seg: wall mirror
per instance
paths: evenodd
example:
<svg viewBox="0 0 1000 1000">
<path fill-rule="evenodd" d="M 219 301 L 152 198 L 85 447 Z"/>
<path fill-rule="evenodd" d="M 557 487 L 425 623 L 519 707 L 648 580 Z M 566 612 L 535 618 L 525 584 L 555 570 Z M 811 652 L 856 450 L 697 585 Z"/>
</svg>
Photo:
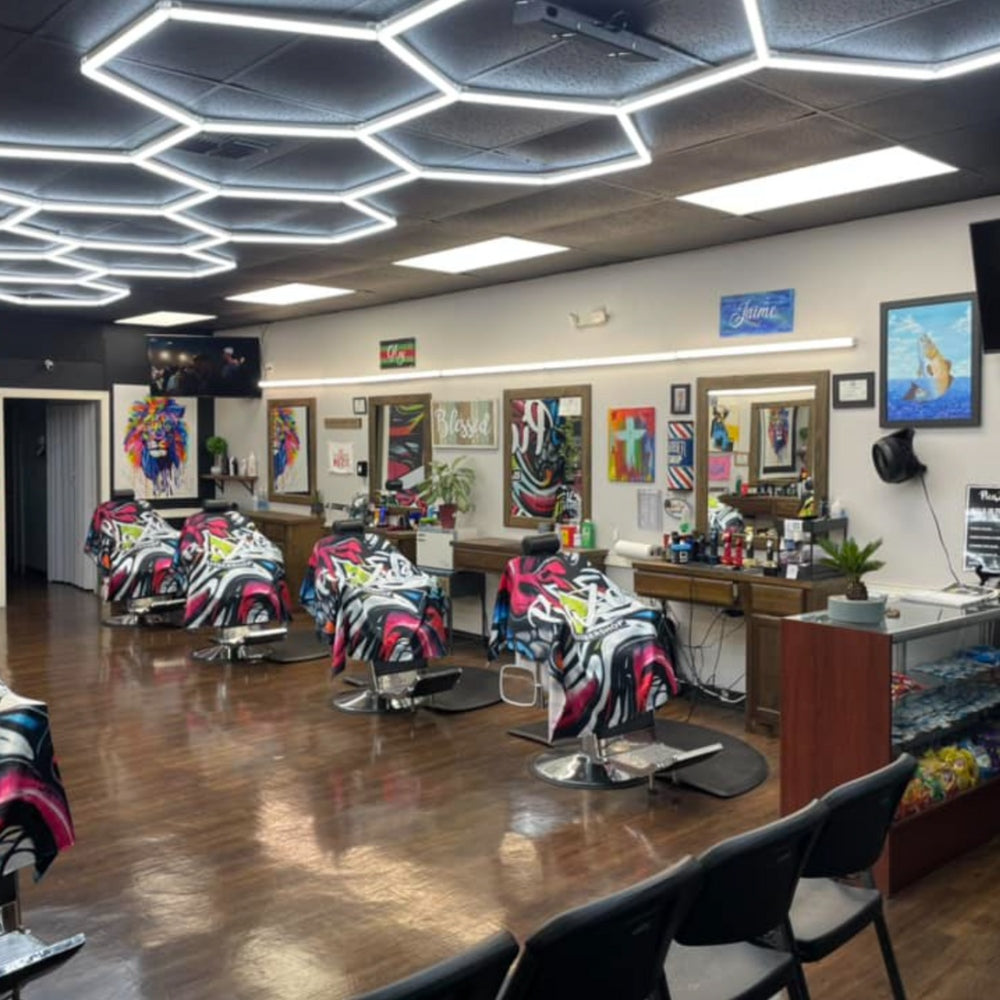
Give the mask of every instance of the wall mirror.
<svg viewBox="0 0 1000 1000">
<path fill-rule="evenodd" d="M 268 496 L 271 501 L 295 504 L 312 504 L 316 490 L 316 398 L 283 399 L 268 399 Z"/>
<path fill-rule="evenodd" d="M 710 500 L 736 495 L 737 483 L 781 485 L 798 481 L 803 469 L 811 476 L 817 498 L 828 497 L 828 443 L 829 371 L 811 371 L 698 379 L 697 392 L 696 427 L 695 520 L 698 531 L 708 530 Z"/>
<path fill-rule="evenodd" d="M 591 510 L 591 391 L 589 385 L 540 387 L 504 391 L 504 525 L 514 527 L 536 527 L 541 523 L 551 521 L 564 510 L 574 519 L 588 518 Z"/>
<path fill-rule="evenodd" d="M 404 489 L 413 489 L 423 481 L 429 470 L 432 454 L 430 412 L 431 394 L 409 394 L 404 395 L 368 397 L 369 427 L 369 457 L 370 467 L 369 492 L 373 500 L 382 492 L 388 480 L 401 480 Z"/>
</svg>

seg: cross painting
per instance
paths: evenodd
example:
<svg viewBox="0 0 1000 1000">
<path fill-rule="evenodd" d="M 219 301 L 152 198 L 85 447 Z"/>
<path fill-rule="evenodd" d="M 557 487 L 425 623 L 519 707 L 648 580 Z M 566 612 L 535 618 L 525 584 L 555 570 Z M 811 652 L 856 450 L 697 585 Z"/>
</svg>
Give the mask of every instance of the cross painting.
<svg viewBox="0 0 1000 1000">
<path fill-rule="evenodd" d="M 641 482 L 650 483 L 655 481 L 655 407 L 650 407 L 609 409 L 608 431 L 609 453 L 609 479 L 614 482 Z"/>
</svg>

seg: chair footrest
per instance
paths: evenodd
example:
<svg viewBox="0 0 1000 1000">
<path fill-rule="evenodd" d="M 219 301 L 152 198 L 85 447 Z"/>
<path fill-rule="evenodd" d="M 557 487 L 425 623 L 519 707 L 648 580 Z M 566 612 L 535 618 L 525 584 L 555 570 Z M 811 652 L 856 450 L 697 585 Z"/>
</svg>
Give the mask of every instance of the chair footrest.
<svg viewBox="0 0 1000 1000">
<path fill-rule="evenodd" d="M 412 689 L 411 694 L 413 698 L 422 698 L 445 692 L 454 688 L 461 678 L 462 672 L 460 668 L 442 668 L 442 669 L 426 672 L 418 678 Z"/>
<path fill-rule="evenodd" d="M 45 944 L 27 931 L 10 931 L 0 935 L 0 989 L 7 990 L 42 975 L 68 959 L 84 945 L 86 938 L 81 933 L 52 944 Z"/>
</svg>

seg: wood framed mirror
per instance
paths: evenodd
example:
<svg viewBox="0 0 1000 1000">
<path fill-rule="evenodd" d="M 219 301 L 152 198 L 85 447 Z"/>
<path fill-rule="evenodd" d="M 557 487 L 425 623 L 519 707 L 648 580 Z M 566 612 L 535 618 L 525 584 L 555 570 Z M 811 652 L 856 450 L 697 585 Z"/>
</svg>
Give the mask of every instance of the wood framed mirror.
<svg viewBox="0 0 1000 1000">
<path fill-rule="evenodd" d="M 780 485 L 797 481 L 804 468 L 812 479 L 816 498 L 828 498 L 828 444 L 830 375 L 827 370 L 703 378 L 698 380 L 696 414 L 695 522 L 698 532 L 708 531 L 709 498 L 735 495 L 737 479 L 748 484 L 758 483 Z"/>
<path fill-rule="evenodd" d="M 504 522 L 506 526 L 532 528 L 555 519 L 562 510 L 569 510 L 572 517 L 581 520 L 591 515 L 591 389 L 589 385 L 539 387 L 504 391 Z"/>
<path fill-rule="evenodd" d="M 267 403 L 268 421 L 268 498 L 274 502 L 308 505 L 313 503 L 316 493 L 316 398 L 281 399 L 269 399 Z"/>
<path fill-rule="evenodd" d="M 380 495 L 387 481 L 398 479 L 402 481 L 404 489 L 413 489 L 421 483 L 429 472 L 429 467 L 432 457 L 430 394 L 405 394 L 389 396 L 372 396 L 368 400 L 369 440 L 369 493 L 373 501 Z"/>
</svg>

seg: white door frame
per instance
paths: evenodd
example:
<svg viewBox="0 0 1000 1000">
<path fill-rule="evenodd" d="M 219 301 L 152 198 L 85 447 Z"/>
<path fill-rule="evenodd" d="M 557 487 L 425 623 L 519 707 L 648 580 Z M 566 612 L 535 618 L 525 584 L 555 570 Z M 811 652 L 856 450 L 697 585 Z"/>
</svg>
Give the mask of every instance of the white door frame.
<svg viewBox="0 0 1000 1000">
<path fill-rule="evenodd" d="M 98 484 L 101 497 L 110 498 L 111 470 L 110 439 L 110 397 L 108 391 L 86 390 L 25 389 L 0 387 L 0 608 L 6 607 L 7 601 L 5 488 L 6 462 L 3 403 L 4 399 L 39 399 L 49 401 L 89 401 L 98 403 L 99 443 L 99 475 Z M 85 541 L 81 537 L 80 546 Z"/>
</svg>

